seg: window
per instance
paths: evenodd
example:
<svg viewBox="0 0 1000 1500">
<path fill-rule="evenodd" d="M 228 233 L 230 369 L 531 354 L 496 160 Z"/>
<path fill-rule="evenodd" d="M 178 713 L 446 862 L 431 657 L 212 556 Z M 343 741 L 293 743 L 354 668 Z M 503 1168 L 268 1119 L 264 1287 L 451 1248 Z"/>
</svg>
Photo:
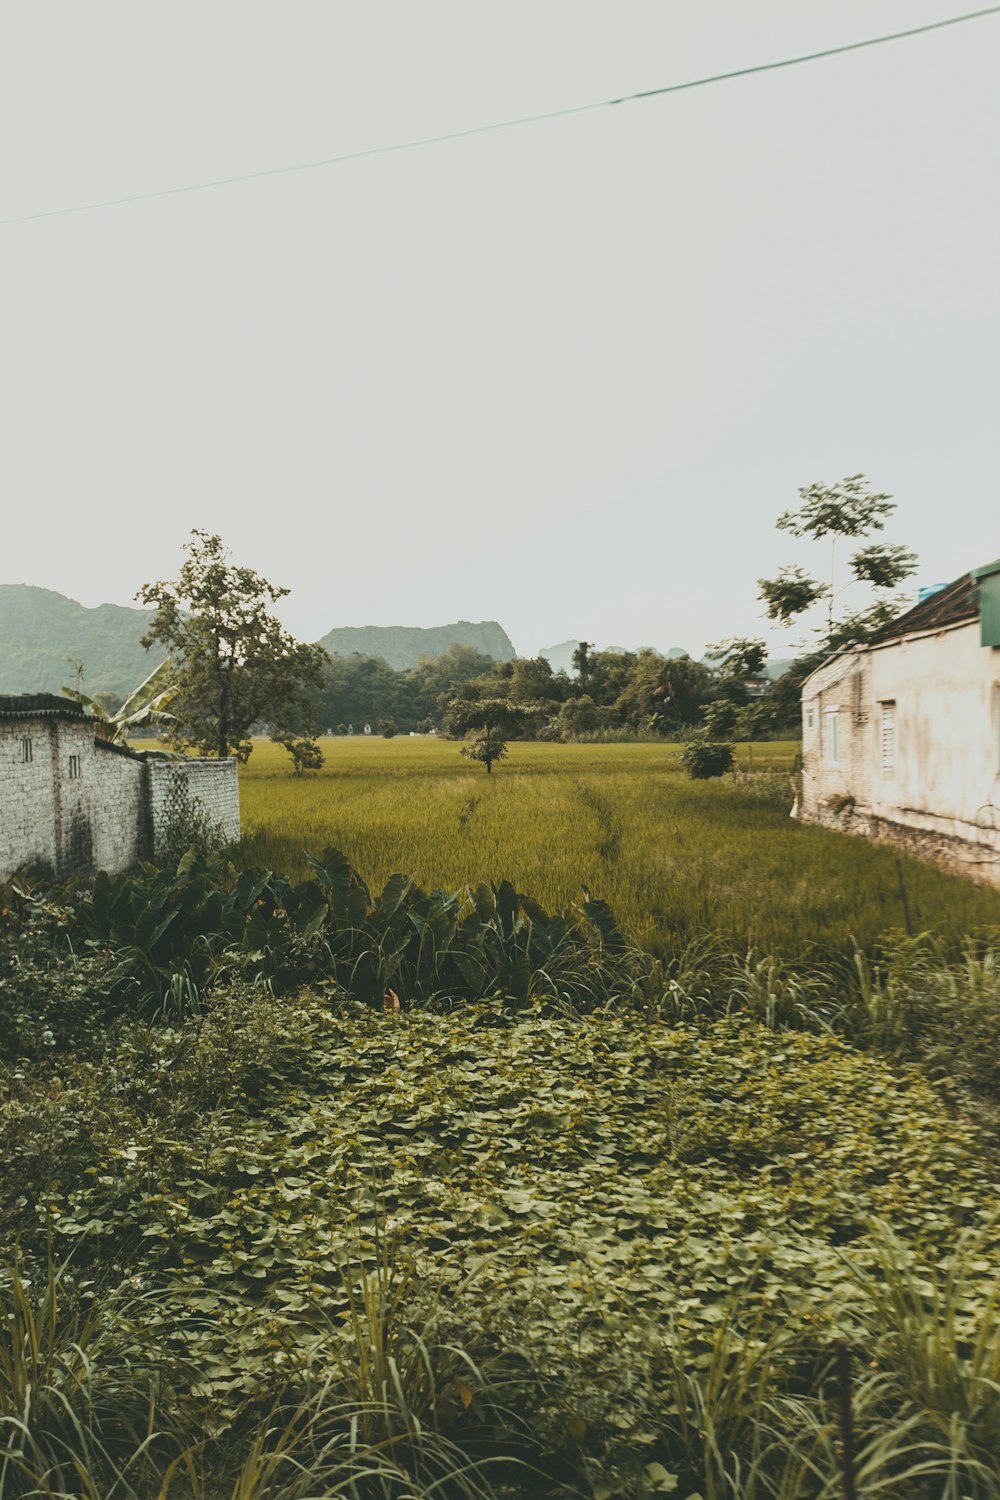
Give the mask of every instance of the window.
<svg viewBox="0 0 1000 1500">
<path fill-rule="evenodd" d="M 828 764 L 838 764 L 840 760 L 839 731 L 839 708 L 828 708 L 825 713 L 825 759 Z"/>
<path fill-rule="evenodd" d="M 895 769 L 896 746 L 896 722 L 895 718 L 896 706 L 894 701 L 886 701 L 881 703 L 881 769 L 885 772 L 891 772 Z"/>
<path fill-rule="evenodd" d="M 20 759 L 21 763 L 30 763 L 33 759 L 33 747 L 31 737 L 22 737 L 20 741 Z"/>
<path fill-rule="evenodd" d="M 81 775 L 81 756 L 78 754 L 70 754 L 69 759 L 69 779 L 79 779 Z"/>
<path fill-rule="evenodd" d="M 814 727 L 814 710 L 811 708 L 807 710 L 807 730 L 812 731 Z"/>
</svg>

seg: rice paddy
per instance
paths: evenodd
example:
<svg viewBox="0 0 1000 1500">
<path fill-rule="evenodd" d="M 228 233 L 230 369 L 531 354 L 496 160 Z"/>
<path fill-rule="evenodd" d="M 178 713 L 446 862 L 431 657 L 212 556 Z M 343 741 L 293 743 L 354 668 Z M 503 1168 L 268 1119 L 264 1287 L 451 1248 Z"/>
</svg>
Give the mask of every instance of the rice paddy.
<svg viewBox="0 0 1000 1500">
<path fill-rule="evenodd" d="M 839 951 L 872 944 L 882 932 L 903 927 L 902 880 L 914 928 L 953 937 L 1000 922 L 1000 894 L 865 840 L 799 824 L 789 816 L 794 793 L 795 743 L 739 747 L 737 775 L 706 782 L 690 781 L 679 767 L 679 746 L 660 744 L 511 744 L 508 758 L 490 776 L 461 758 L 459 744 L 426 737 L 324 739 L 325 766 L 318 774 L 294 776 L 285 753 L 261 741 L 240 776 L 244 836 L 240 860 L 298 877 L 308 873 L 303 851 L 338 846 L 376 890 L 395 871 L 411 874 L 427 887 L 448 889 L 505 878 L 550 909 L 572 905 L 584 888 L 608 902 L 631 936 L 656 954 L 670 954 L 705 932 L 759 950 L 794 953 L 816 944 Z"/>
</svg>

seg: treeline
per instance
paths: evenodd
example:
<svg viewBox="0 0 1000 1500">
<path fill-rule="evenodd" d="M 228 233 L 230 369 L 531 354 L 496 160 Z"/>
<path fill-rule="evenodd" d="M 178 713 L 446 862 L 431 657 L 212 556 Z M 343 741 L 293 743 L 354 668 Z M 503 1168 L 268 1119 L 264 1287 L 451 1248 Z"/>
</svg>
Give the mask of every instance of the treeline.
<svg viewBox="0 0 1000 1500">
<path fill-rule="evenodd" d="M 716 648 L 703 663 L 686 656 L 666 658 L 653 651 L 601 653 L 581 644 L 573 676 L 554 671 L 544 657 L 497 662 L 471 647 L 458 644 L 408 670 L 395 670 L 381 658 L 363 655 L 335 656 L 323 670 L 323 686 L 314 699 L 317 721 L 322 731 L 362 733 L 367 725 L 375 733 L 448 732 L 456 703 L 504 699 L 518 709 L 516 735 L 528 739 L 675 737 L 704 729 L 714 737 L 760 738 L 798 728 L 800 674 L 793 673 L 763 688 L 763 657 L 755 642 L 733 641 Z"/>
</svg>

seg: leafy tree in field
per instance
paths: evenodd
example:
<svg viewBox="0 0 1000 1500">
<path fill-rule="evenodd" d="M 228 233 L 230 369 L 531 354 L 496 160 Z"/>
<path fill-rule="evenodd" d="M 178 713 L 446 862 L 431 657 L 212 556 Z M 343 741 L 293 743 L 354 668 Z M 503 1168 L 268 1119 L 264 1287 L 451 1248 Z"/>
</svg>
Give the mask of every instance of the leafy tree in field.
<svg viewBox="0 0 1000 1500">
<path fill-rule="evenodd" d="M 764 640 L 747 638 L 732 638 L 708 647 L 706 658 L 715 665 L 711 691 L 713 695 L 702 709 L 702 725 L 709 738 L 717 741 L 735 736 L 753 738 L 760 726 L 761 716 L 755 712 L 756 704 L 752 702 L 748 683 L 763 672 L 766 661 L 766 646 Z"/>
<path fill-rule="evenodd" d="M 559 727 L 562 738 L 571 739 L 580 734 L 596 730 L 601 724 L 600 712 L 590 695 L 582 695 L 563 704 L 559 714 Z"/>
<path fill-rule="evenodd" d="M 271 735 L 272 741 L 286 750 L 292 758 L 294 774 L 301 775 L 304 771 L 321 769 L 325 762 L 323 752 L 315 739 L 296 735 L 292 732 L 278 732 Z"/>
<path fill-rule="evenodd" d="M 638 658 L 634 652 L 599 651 L 589 656 L 588 681 L 588 694 L 599 707 L 613 707 L 628 685 L 631 674 L 636 665 Z"/>
<path fill-rule="evenodd" d="M 784 567 L 774 578 L 757 580 L 768 618 L 785 626 L 824 599 L 827 605 L 826 626 L 818 633 L 817 647 L 800 658 L 774 685 L 768 699 L 753 708 L 759 726 L 773 729 L 791 726 L 799 719 L 801 683 L 829 653 L 862 642 L 901 608 L 900 587 L 916 571 L 917 556 L 903 545 L 872 543 L 858 548 L 848 559 L 849 582 L 838 588 L 837 568 L 838 542 L 863 539 L 881 530 L 896 507 L 890 495 L 872 492 L 865 477 L 858 473 L 832 485 L 817 483 L 799 489 L 803 504 L 797 511 L 784 512 L 776 525 L 797 537 L 830 542 L 830 579 L 826 584 L 798 567 Z M 836 615 L 836 605 L 842 594 L 860 582 L 875 590 L 874 598 L 866 605 Z"/>
<path fill-rule="evenodd" d="M 837 587 L 837 541 L 856 540 L 884 529 L 885 521 L 897 509 L 890 495 L 872 492 L 865 477 L 858 473 L 832 485 L 814 483 L 799 490 L 803 505 L 796 511 L 783 512 L 776 525 L 797 537 L 820 541 L 830 538 L 830 583 L 811 577 L 798 567 L 784 567 L 775 578 L 758 580 L 768 618 L 786 625 L 822 599 L 827 601 L 826 648 L 831 649 L 835 634 L 834 607 L 843 589 Z M 855 551 L 849 560 L 850 581 L 845 588 L 861 581 L 876 589 L 878 596 L 874 609 L 847 616 L 840 626 L 849 623 L 848 634 L 858 640 L 895 608 L 894 592 L 916 570 L 917 556 L 904 546 L 872 543 Z"/>
<path fill-rule="evenodd" d="M 566 680 L 561 680 L 553 674 L 551 664 L 543 656 L 529 659 L 517 658 L 510 664 L 510 696 L 513 701 L 521 703 L 558 703 L 563 699 Z"/>
<path fill-rule="evenodd" d="M 733 735 L 741 721 L 740 708 L 731 698 L 720 697 L 706 705 L 703 711 L 702 720 L 705 731 L 711 739 L 717 741 L 727 739 Z"/>
<path fill-rule="evenodd" d="M 416 692 L 427 706 L 422 712 L 430 712 L 441 695 L 451 692 L 457 684 L 478 678 L 492 670 L 495 664 L 492 658 L 470 646 L 455 642 L 446 651 L 435 657 L 423 657 L 407 675 Z"/>
<path fill-rule="evenodd" d="M 586 694 L 589 685 L 590 663 L 589 653 L 593 648 L 594 643 L 580 640 L 572 655 L 572 665 L 577 674 L 580 690 Z"/>
<path fill-rule="evenodd" d="M 759 675 L 764 671 L 767 657 L 766 643 L 760 638 L 731 638 L 709 647 L 706 653 L 707 658 L 716 664 L 722 680 L 742 682 Z"/>
<path fill-rule="evenodd" d="M 249 568 L 233 567 L 220 537 L 195 529 L 185 550 L 189 554 L 176 579 L 144 585 L 136 597 L 157 610 L 141 644 L 161 643 L 168 651 L 175 690 L 170 709 L 177 721 L 170 738 L 203 753 L 246 760 L 251 751 L 250 728 L 257 721 L 268 721 L 273 733 L 312 732 L 313 712 L 308 693 L 319 686 L 326 653 L 322 647 L 297 643 L 268 608 L 288 593 Z"/>
<path fill-rule="evenodd" d="M 448 705 L 445 722 L 448 733 L 454 736 L 466 735 L 468 741 L 462 748 L 462 754 L 483 764 L 487 772 L 491 774 L 493 764 L 507 755 L 507 739 L 518 732 L 523 721 L 524 709 L 507 699 L 491 698 L 472 700 L 456 697 Z"/>
<path fill-rule="evenodd" d="M 415 708 L 410 702 L 416 695 L 408 686 L 408 674 L 395 670 L 381 658 L 354 653 L 331 658 L 323 665 L 320 687 L 314 698 L 315 716 L 322 725 L 375 723 L 382 717 L 394 717 L 406 725 Z"/>
<path fill-rule="evenodd" d="M 657 733 L 668 734 L 697 723 L 702 705 L 710 689 L 711 675 L 708 668 L 688 657 L 664 658 L 651 651 L 639 652 L 625 689 L 618 699 L 618 707 L 624 723 L 637 730 L 651 730 Z"/>
</svg>

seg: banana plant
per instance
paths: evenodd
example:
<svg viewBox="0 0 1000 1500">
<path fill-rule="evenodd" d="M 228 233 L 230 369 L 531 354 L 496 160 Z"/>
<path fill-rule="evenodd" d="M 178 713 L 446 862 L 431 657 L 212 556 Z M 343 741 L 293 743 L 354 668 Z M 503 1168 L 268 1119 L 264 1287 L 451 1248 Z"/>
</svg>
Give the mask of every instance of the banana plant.
<svg viewBox="0 0 1000 1500">
<path fill-rule="evenodd" d="M 64 695 L 81 704 L 96 721 L 101 737 L 112 743 L 125 745 L 133 731 L 150 725 L 176 722 L 176 717 L 167 711 L 167 706 L 176 696 L 178 690 L 172 679 L 174 675 L 171 663 L 167 660 L 157 666 L 149 676 L 132 691 L 114 714 L 110 713 L 102 703 L 78 690 L 64 686 L 61 690 Z"/>
</svg>

